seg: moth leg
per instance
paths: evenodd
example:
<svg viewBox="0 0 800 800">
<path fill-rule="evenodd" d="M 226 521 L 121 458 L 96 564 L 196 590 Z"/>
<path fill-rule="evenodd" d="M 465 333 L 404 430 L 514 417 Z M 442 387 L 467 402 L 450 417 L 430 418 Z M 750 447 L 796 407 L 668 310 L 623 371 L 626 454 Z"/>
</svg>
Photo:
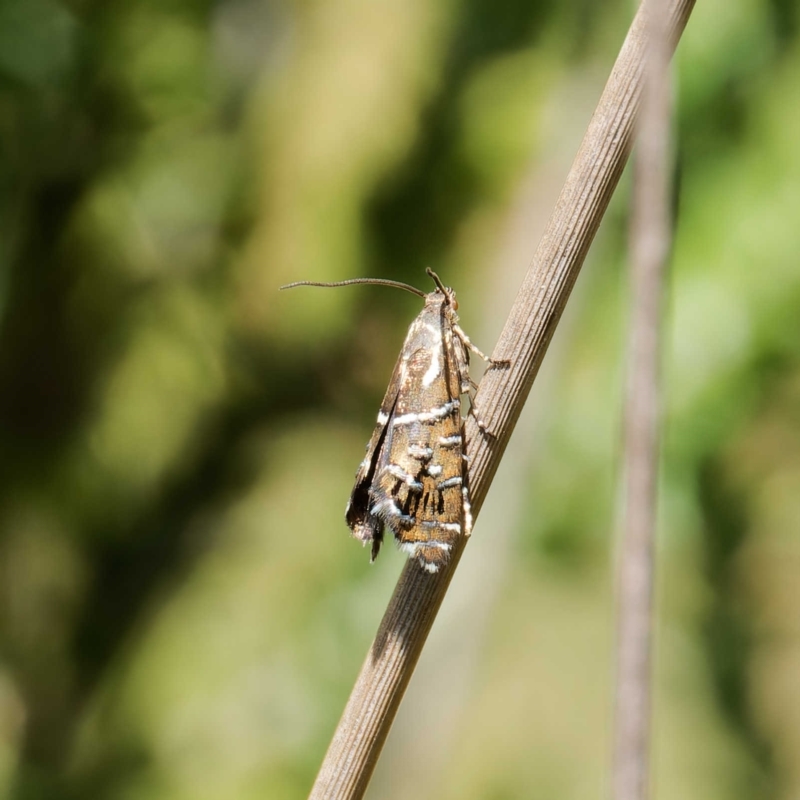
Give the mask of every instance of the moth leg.
<svg viewBox="0 0 800 800">
<path fill-rule="evenodd" d="M 491 362 L 491 359 L 482 352 L 477 346 L 473 344 L 468 336 L 458 324 L 454 322 L 453 329 L 465 347 L 466 347 L 485 361 Z"/>
<path fill-rule="evenodd" d="M 469 492 L 466 482 L 462 485 L 462 505 L 464 524 L 463 526 L 464 536 L 467 537 L 471 536 L 473 524 L 473 520 Z"/>
<path fill-rule="evenodd" d="M 492 432 L 488 428 L 488 426 L 482 418 L 478 414 L 474 406 L 471 403 L 469 413 L 475 420 L 482 435 L 492 438 L 496 438 Z"/>
<path fill-rule="evenodd" d="M 473 416 L 483 434 L 487 434 L 487 426 L 484 421 L 480 418 L 475 409 L 475 399 L 478 388 L 478 384 L 467 374 L 461 376 L 461 393 L 467 395 L 470 401 L 468 415 Z"/>
<path fill-rule="evenodd" d="M 456 322 L 453 326 L 454 331 L 465 347 L 477 355 L 491 366 L 502 366 L 506 367 L 511 364 L 507 359 L 497 360 L 487 356 L 472 342 L 468 336 Z"/>
<path fill-rule="evenodd" d="M 475 404 L 475 391 L 476 385 L 473 390 L 467 391 L 470 401 L 470 405 L 468 415 L 473 417 L 482 435 L 492 438 L 496 438 L 494 434 L 490 431 L 486 422 L 482 419 L 477 410 Z"/>
</svg>

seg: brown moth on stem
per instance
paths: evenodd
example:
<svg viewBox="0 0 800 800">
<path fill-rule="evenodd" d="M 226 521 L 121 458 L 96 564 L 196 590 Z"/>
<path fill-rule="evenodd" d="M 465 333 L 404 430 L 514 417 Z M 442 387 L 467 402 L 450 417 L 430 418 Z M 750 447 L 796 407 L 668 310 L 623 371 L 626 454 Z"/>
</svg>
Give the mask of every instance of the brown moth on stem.
<svg viewBox="0 0 800 800">
<path fill-rule="evenodd" d="M 469 351 L 496 365 L 473 345 L 458 323 L 455 291 L 444 286 L 436 273 L 428 268 L 427 273 L 434 281 L 437 289 L 427 294 L 404 283 L 379 279 L 354 279 L 335 283 L 297 282 L 280 288 L 303 285 L 331 287 L 367 283 L 399 287 L 425 298 L 425 306 L 409 329 L 378 414 L 375 428 L 357 473 L 355 484 L 346 508 L 346 520 L 354 537 L 371 547 L 371 561 L 377 557 L 382 543 L 384 527 L 392 531 L 399 547 L 428 572 L 435 573 L 446 563 L 457 537 L 471 534 L 472 523 L 460 398 L 473 387 L 469 374 Z"/>
</svg>

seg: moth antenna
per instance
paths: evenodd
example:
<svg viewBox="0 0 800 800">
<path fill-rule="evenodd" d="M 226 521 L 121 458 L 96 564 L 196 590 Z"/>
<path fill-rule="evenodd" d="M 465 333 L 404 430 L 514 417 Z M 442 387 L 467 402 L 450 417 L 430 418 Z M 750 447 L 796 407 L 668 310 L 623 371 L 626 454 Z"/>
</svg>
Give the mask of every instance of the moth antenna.
<svg viewBox="0 0 800 800">
<path fill-rule="evenodd" d="M 435 283 L 437 287 L 443 294 L 447 295 L 447 291 L 437 273 L 435 273 L 430 267 L 426 268 L 426 272 L 432 279 Z"/>
<path fill-rule="evenodd" d="M 332 288 L 360 284 L 371 284 L 388 286 L 405 290 L 421 297 L 425 298 L 426 294 L 422 291 L 410 285 L 397 281 L 387 279 L 371 278 L 355 278 L 342 281 L 334 282 L 326 282 L 300 281 L 281 286 L 280 290 L 292 288 L 299 286 L 311 286 L 327 288 Z"/>
</svg>

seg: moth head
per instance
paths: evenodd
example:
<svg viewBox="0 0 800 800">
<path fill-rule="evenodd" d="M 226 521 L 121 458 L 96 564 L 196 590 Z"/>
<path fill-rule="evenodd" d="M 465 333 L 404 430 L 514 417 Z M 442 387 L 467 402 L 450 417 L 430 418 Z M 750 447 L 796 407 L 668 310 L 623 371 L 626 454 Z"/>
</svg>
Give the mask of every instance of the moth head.
<svg viewBox="0 0 800 800">
<path fill-rule="evenodd" d="M 438 275 L 431 268 L 426 268 L 426 272 L 432 279 L 436 285 L 437 291 L 442 293 L 445 297 L 446 302 L 454 311 L 458 311 L 458 302 L 454 290 L 448 287 L 445 287 Z"/>
</svg>

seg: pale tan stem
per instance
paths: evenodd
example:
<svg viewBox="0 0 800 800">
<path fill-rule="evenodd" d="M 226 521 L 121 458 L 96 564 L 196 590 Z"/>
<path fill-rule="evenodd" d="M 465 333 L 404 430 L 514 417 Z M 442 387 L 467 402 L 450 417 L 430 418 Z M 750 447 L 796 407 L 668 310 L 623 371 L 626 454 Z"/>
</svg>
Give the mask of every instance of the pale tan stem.
<svg viewBox="0 0 800 800">
<path fill-rule="evenodd" d="M 671 242 L 670 203 L 671 181 L 669 133 L 671 105 L 669 74 L 669 48 L 663 31 L 665 10 L 663 4 L 653 4 L 648 20 L 650 44 L 635 160 L 631 233 L 632 288 L 628 380 L 625 415 L 623 528 L 619 556 L 615 739 L 613 773 L 613 795 L 616 800 L 646 800 L 649 794 L 652 641 L 659 442 L 660 397 L 659 374 L 664 273 Z"/>
</svg>

